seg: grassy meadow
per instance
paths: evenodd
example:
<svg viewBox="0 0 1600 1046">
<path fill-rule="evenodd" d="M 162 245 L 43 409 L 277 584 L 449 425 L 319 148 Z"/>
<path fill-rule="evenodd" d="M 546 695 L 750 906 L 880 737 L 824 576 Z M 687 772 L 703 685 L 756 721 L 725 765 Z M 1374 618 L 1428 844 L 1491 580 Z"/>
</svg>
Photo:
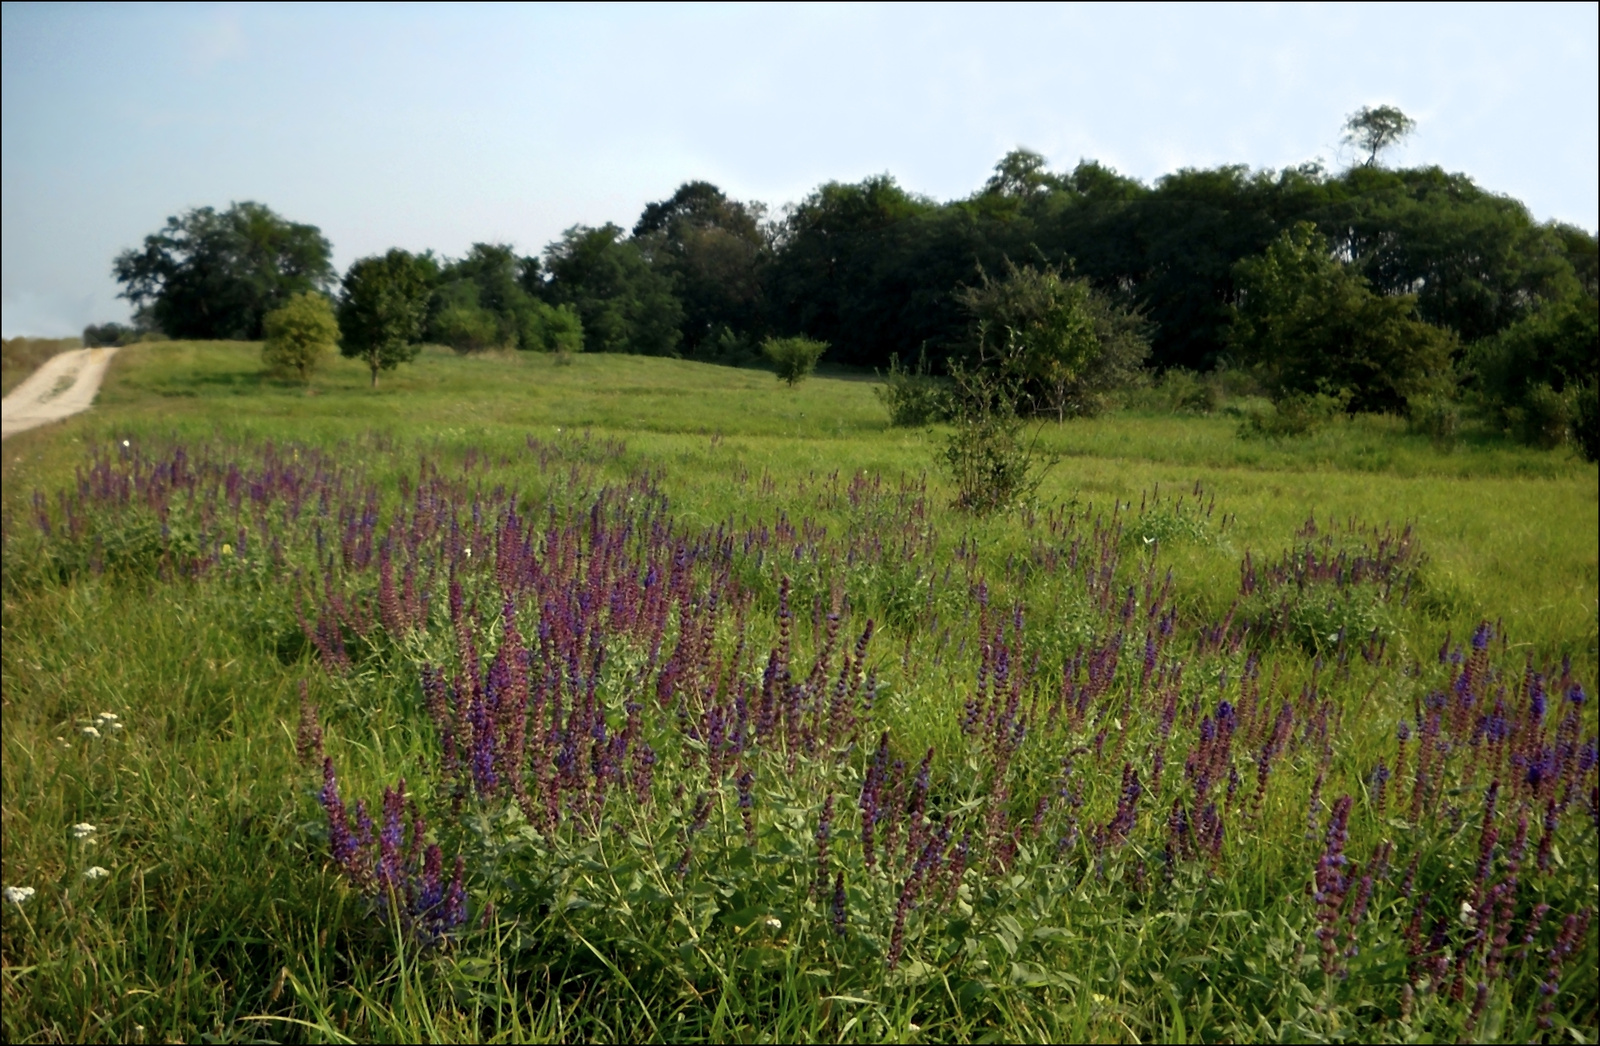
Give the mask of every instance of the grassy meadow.
<svg viewBox="0 0 1600 1046">
<path fill-rule="evenodd" d="M 34 892 L 0 905 L 7 1041 L 841 1040 L 1388 1041 L 1597 1039 L 1596 691 L 1600 477 L 1576 456 L 1474 435 L 1442 448 L 1390 418 L 1359 418 L 1295 440 L 1240 440 L 1237 419 L 1130 411 L 1040 428 L 1037 447 L 1054 461 L 1032 505 L 982 521 L 957 514 L 936 463 L 942 433 L 889 428 L 869 375 L 825 372 L 790 390 L 768 373 L 639 356 L 453 355 L 433 348 L 371 389 L 359 363 L 332 361 L 310 389 L 262 377 L 258 344 L 172 341 L 121 349 L 92 412 L 4 443 L 2 883 Z"/>
</svg>

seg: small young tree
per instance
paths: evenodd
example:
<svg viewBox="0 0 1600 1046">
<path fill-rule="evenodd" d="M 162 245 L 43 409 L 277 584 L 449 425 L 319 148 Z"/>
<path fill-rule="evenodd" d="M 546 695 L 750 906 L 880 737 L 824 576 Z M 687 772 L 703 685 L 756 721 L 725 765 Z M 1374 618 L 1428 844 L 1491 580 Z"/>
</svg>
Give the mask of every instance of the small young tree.
<svg viewBox="0 0 1600 1046">
<path fill-rule="evenodd" d="M 323 359 L 336 347 L 339 336 L 339 327 L 331 304 L 325 295 L 309 291 L 293 295 L 284 305 L 268 312 L 263 321 L 266 338 L 262 351 L 263 361 L 269 372 L 281 375 L 295 374 L 302 383 L 309 384 L 312 375 Z"/>
<path fill-rule="evenodd" d="M 762 349 L 764 356 L 775 365 L 778 378 L 793 388 L 813 372 L 820 358 L 828 348 L 828 343 L 801 337 L 770 338 L 763 342 Z"/>
<path fill-rule="evenodd" d="M 952 428 L 947 438 L 942 460 L 956 487 L 955 507 L 981 516 L 1010 507 L 1034 494 L 1045 473 L 1036 456 L 1037 430 L 1031 440 L 1024 438 L 1024 423 L 1018 408 L 1025 400 L 1027 350 L 1013 327 L 996 334 L 986 322 L 979 322 L 977 356 L 970 366 L 955 360 L 951 366 L 952 387 L 949 398 Z"/>
<path fill-rule="evenodd" d="M 341 351 L 346 357 L 364 359 L 370 368 L 372 387 L 376 388 L 380 371 L 414 359 L 419 349 L 434 273 L 430 260 L 396 248 L 381 256 L 368 257 L 353 263 L 344 278 L 337 316 L 342 337 Z"/>
</svg>

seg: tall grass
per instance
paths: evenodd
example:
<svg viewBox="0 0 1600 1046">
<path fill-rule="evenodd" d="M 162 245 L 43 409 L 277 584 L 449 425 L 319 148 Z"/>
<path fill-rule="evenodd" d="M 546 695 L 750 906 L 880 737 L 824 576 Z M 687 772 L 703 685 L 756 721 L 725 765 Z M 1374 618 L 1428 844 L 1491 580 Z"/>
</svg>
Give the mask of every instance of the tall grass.
<svg viewBox="0 0 1600 1046">
<path fill-rule="evenodd" d="M 888 431 L 866 383 L 818 378 L 791 393 L 766 376 L 653 359 L 475 360 L 431 355 L 374 395 L 336 366 L 312 395 L 262 380 L 249 346 L 178 344 L 124 350 L 95 413 L 7 443 L 4 499 L 4 883 L 37 891 L 3 907 L 4 1023 L 8 1039 L 831 1038 L 1594 1038 L 1596 1029 L 1595 842 L 1595 470 L 1558 455 L 1496 446 L 1441 454 L 1423 442 L 1386 467 L 1286 444 L 1271 462 L 1241 462 L 1206 422 L 1118 416 L 1045 433 L 1086 450 L 1056 467 L 1036 506 L 987 522 L 952 513 L 926 438 Z M 456 856 L 462 857 L 465 922 L 446 903 Z M 1158 448 L 1188 437 L 1196 461 Z"/>
<path fill-rule="evenodd" d="M 81 347 L 81 338 L 44 339 L 19 336 L 5 339 L 0 344 L 0 394 L 8 394 L 29 375 L 48 359 L 62 352 Z"/>
</svg>

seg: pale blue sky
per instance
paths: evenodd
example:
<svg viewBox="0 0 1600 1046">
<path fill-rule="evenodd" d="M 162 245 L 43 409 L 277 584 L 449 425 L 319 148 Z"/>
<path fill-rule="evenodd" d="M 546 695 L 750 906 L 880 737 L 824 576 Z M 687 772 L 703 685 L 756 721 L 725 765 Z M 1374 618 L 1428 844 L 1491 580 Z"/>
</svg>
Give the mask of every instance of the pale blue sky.
<svg viewBox="0 0 1600 1046">
<path fill-rule="evenodd" d="M 109 272 L 112 257 L 187 207 L 253 199 L 325 231 L 339 265 L 394 245 L 458 255 L 476 240 L 508 241 L 533 254 L 572 223 L 632 225 L 643 205 L 698 177 L 777 209 L 825 181 L 889 172 L 910 189 L 943 199 L 970 194 L 1008 148 L 1029 146 L 1064 168 L 1091 157 L 1147 181 L 1180 167 L 1238 163 L 1275 168 L 1318 158 L 1337 168 L 1351 159 L 1337 141 L 1344 116 L 1363 104 L 1395 103 L 1419 121 L 1420 131 L 1390 162 L 1438 164 L 1526 202 L 1537 217 L 1597 227 L 1600 7 L 1579 5 L 1172 6 L 438 7 L 44 5 L 4 3 L 0 144 L 3 334 L 73 334 L 87 322 L 127 317 Z"/>
</svg>

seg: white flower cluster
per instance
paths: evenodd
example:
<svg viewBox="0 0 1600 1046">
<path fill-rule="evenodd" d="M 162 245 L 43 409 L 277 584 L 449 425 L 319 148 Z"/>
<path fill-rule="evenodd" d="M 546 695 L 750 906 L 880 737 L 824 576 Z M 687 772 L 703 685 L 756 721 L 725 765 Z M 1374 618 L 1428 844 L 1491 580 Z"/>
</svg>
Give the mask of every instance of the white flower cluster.
<svg viewBox="0 0 1600 1046">
<path fill-rule="evenodd" d="M 35 888 L 27 886 L 5 886 L 3 892 L 5 901 L 20 906 L 35 895 Z"/>
<path fill-rule="evenodd" d="M 80 822 L 70 826 L 70 830 L 75 840 L 92 842 L 94 836 L 97 831 L 97 826 L 93 824 L 85 822 Z"/>
<path fill-rule="evenodd" d="M 99 881 L 109 877 L 111 873 L 109 870 L 101 866 L 96 865 L 89 868 L 84 871 L 83 876 L 86 880 L 93 882 Z"/>
<path fill-rule="evenodd" d="M 121 731 L 123 727 L 117 714 L 110 712 L 102 712 L 95 719 L 92 724 L 81 727 L 80 732 L 87 737 L 98 739 L 107 734 L 114 734 Z"/>
</svg>

